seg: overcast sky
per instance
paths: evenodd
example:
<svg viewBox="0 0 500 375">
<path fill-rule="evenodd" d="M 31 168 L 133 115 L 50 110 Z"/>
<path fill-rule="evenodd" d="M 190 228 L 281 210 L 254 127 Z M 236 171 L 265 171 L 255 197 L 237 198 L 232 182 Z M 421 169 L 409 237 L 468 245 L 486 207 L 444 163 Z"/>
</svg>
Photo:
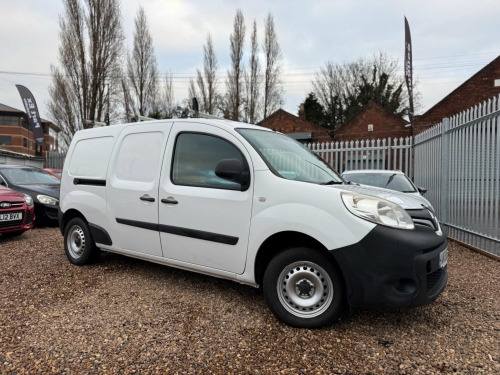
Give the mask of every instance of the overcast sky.
<svg viewBox="0 0 500 375">
<path fill-rule="evenodd" d="M 212 35 L 218 61 L 221 89 L 229 63 L 229 39 L 236 9 L 242 10 L 247 28 L 246 46 L 248 50 L 251 22 L 257 21 L 259 38 L 262 42 L 264 18 L 269 11 L 274 16 L 276 29 L 283 56 L 283 76 L 285 95 L 284 109 L 294 114 L 310 90 L 314 74 L 327 62 L 342 63 L 373 55 L 381 51 L 400 61 L 402 70 L 404 46 L 404 15 L 408 19 L 412 33 L 414 76 L 419 83 L 417 88 L 422 94 L 420 113 L 431 107 L 471 76 L 500 54 L 500 0 L 315 0 L 311 1 L 287 0 L 248 1 L 214 0 L 207 1 L 145 0 L 139 1 L 121 0 L 121 8 L 127 48 L 132 44 L 133 24 L 138 6 L 143 5 L 147 16 L 161 73 L 172 72 L 174 77 L 175 100 L 181 101 L 186 98 L 189 79 L 203 64 L 203 48 L 208 32 Z M 0 0 L 0 103 L 22 109 L 22 103 L 14 84 L 22 84 L 31 89 L 37 101 L 42 117 L 50 119 L 45 107 L 49 99 L 48 88 L 51 83 L 50 64 L 58 64 L 59 30 L 59 16 L 63 10 L 62 0 Z"/>
</svg>

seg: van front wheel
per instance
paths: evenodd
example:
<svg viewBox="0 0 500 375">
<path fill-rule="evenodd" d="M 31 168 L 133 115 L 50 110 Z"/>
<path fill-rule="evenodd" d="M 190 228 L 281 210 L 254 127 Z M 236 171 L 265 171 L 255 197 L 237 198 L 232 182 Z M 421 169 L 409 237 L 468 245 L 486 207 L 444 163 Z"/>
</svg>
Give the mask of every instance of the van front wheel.
<svg viewBox="0 0 500 375">
<path fill-rule="evenodd" d="M 87 224 L 82 218 L 76 217 L 68 222 L 65 229 L 64 240 L 65 252 L 67 257 L 70 262 L 76 265 L 84 265 L 92 262 L 92 261 L 98 253 L 98 249 L 96 247 Z"/>
<path fill-rule="evenodd" d="M 342 311 L 343 287 L 338 273 L 335 267 L 327 257 L 313 249 L 300 247 L 286 250 L 273 257 L 265 272 L 263 282 L 263 290 L 266 301 L 274 315 L 281 321 L 291 326 L 303 328 L 317 328 L 330 325 L 337 319 Z"/>
</svg>

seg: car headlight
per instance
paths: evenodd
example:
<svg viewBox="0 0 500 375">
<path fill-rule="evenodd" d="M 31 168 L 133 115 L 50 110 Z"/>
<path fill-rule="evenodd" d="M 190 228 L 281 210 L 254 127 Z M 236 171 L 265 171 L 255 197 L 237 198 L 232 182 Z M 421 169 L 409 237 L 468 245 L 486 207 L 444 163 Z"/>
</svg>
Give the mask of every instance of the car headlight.
<svg viewBox="0 0 500 375">
<path fill-rule="evenodd" d="M 24 194 L 24 200 L 27 204 L 28 206 L 32 206 L 33 204 L 33 200 L 31 196 L 30 195 Z"/>
<path fill-rule="evenodd" d="M 391 227 L 403 229 L 414 229 L 414 225 L 412 220 L 408 213 L 400 206 L 392 202 L 376 197 L 361 194 L 341 192 L 342 199 L 347 209 L 353 214 L 363 219 L 379 224 Z"/>
<path fill-rule="evenodd" d="M 40 203 L 48 205 L 57 205 L 59 201 L 58 200 L 58 199 L 48 196 L 44 195 L 38 195 L 37 198 Z"/>
</svg>

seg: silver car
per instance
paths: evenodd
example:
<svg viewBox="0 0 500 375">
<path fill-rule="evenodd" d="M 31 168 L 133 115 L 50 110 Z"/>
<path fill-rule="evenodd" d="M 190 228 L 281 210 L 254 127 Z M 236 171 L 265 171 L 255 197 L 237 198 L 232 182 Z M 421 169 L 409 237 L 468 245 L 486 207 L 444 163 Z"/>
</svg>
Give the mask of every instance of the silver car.
<svg viewBox="0 0 500 375">
<path fill-rule="evenodd" d="M 426 206 L 434 210 L 431 204 L 423 195 L 427 190 L 421 187 L 416 187 L 410 179 L 402 172 L 398 170 L 354 170 L 350 171 L 346 171 L 341 176 L 347 181 L 362 185 L 366 185 L 397 191 L 413 197 L 419 200 Z"/>
</svg>

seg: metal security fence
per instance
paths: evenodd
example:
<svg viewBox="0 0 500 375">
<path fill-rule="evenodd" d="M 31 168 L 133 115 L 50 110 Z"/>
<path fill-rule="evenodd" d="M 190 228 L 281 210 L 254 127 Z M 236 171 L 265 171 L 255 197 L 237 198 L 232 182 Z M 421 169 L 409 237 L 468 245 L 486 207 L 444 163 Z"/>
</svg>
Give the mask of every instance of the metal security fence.
<svg viewBox="0 0 500 375">
<path fill-rule="evenodd" d="M 393 138 L 370 140 L 361 140 L 307 144 L 309 148 L 320 156 L 331 165 L 334 169 L 340 173 L 348 170 L 371 169 L 398 169 L 411 176 L 411 140 L 409 136 L 404 138 Z"/>
<path fill-rule="evenodd" d="M 415 183 L 429 188 L 426 196 L 438 211 L 438 217 L 447 228 L 449 237 L 453 238 L 496 255 L 500 255 L 500 214 L 499 209 L 500 193 L 500 98 L 493 99 L 476 106 L 440 123 L 415 137 Z"/>
<path fill-rule="evenodd" d="M 62 169 L 64 164 L 65 156 L 66 158 L 66 153 L 64 152 L 48 151 L 46 154 L 46 159 L 45 164 L 46 168 L 57 169 Z"/>
</svg>

